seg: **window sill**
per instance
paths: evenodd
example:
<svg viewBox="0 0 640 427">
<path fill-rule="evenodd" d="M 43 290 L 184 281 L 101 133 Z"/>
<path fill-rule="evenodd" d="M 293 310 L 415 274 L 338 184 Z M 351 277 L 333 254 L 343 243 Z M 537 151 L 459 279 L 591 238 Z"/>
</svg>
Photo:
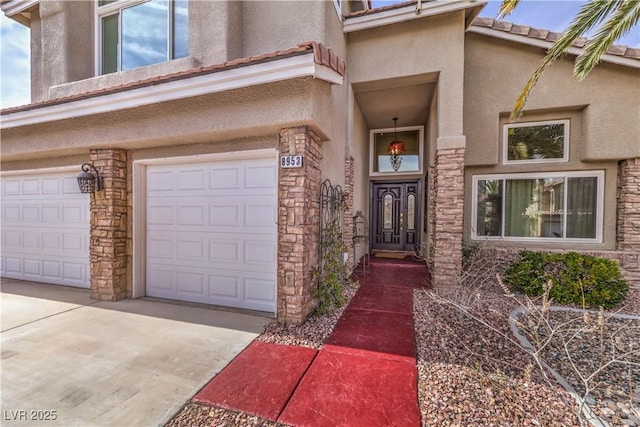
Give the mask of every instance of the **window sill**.
<svg viewBox="0 0 640 427">
<path fill-rule="evenodd" d="M 63 98 L 116 87 L 133 82 L 170 74 L 195 68 L 200 66 L 197 60 L 191 57 L 187 57 L 164 62 L 134 69 L 102 75 L 83 80 L 67 83 L 49 88 L 48 96 L 48 100 Z"/>
</svg>

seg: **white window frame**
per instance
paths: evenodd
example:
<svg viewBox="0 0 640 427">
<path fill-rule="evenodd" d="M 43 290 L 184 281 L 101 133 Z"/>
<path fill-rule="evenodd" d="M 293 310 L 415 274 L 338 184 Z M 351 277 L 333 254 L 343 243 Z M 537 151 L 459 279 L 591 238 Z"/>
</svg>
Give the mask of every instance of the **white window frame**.
<svg viewBox="0 0 640 427">
<path fill-rule="evenodd" d="M 386 133 L 395 132 L 397 130 L 392 127 L 391 128 L 377 129 L 370 130 L 370 137 L 369 156 L 370 160 L 369 165 L 369 175 L 373 177 L 390 176 L 423 175 L 424 165 L 423 167 L 424 149 L 424 126 L 411 126 L 407 127 L 398 127 L 397 132 L 412 131 L 418 131 L 418 142 L 419 146 L 418 163 L 419 169 L 416 171 L 392 172 L 378 172 L 374 171 L 375 161 L 375 133 Z"/>
<path fill-rule="evenodd" d="M 122 10 L 151 1 L 149 0 L 119 0 L 100 6 L 98 4 L 99 0 L 94 0 L 95 8 L 95 23 L 94 27 L 95 53 L 95 75 L 98 76 L 106 75 L 102 73 L 103 42 L 102 37 L 102 18 L 118 13 L 118 24 L 119 38 L 122 37 L 121 31 L 122 23 Z M 168 19 L 167 30 L 169 44 L 172 43 L 173 36 L 172 19 Z M 117 72 L 121 72 L 121 45 L 117 50 Z M 171 60 L 171 57 L 166 60 Z"/>
<path fill-rule="evenodd" d="M 588 171 L 565 172 L 527 173 L 505 174 L 493 174 L 473 175 L 471 210 L 471 240 L 498 241 L 531 242 L 557 243 L 559 244 L 568 243 L 602 243 L 604 210 L 604 192 L 605 170 L 586 170 Z M 528 179 L 564 178 L 565 186 L 568 178 L 582 178 L 597 178 L 596 217 L 595 222 L 596 228 L 595 238 L 537 237 L 522 237 L 504 236 L 505 225 L 506 197 L 501 194 L 501 210 L 503 213 L 501 220 L 501 224 L 502 236 L 492 236 L 478 235 L 477 212 L 478 186 L 478 181 L 485 180 L 499 180 Z M 564 193 L 563 212 L 563 229 L 565 233 L 567 229 L 566 224 L 567 218 L 565 209 L 568 195 L 566 190 Z M 505 187 L 504 183 L 502 187 L 504 192 Z"/>
<path fill-rule="evenodd" d="M 342 5 L 344 0 L 334 0 L 331 2 L 333 2 L 335 9 L 339 19 L 342 21 L 343 18 L 342 13 Z"/>
<path fill-rule="evenodd" d="M 570 132 L 570 119 L 560 119 L 558 120 L 550 120 L 530 122 L 521 123 L 505 124 L 503 126 L 503 164 L 521 164 L 544 163 L 569 162 Z M 545 159 L 511 160 L 508 159 L 508 133 L 509 129 L 516 128 L 531 127 L 548 125 L 552 125 L 555 124 L 564 124 L 564 143 L 563 158 Z"/>
</svg>

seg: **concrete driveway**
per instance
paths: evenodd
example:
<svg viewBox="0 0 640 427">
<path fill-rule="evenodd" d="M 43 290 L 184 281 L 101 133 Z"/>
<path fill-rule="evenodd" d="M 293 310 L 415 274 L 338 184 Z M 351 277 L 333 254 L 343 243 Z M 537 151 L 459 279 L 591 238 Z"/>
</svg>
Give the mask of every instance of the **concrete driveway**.
<svg viewBox="0 0 640 427">
<path fill-rule="evenodd" d="M 165 424 L 175 412 L 254 339 L 271 319 L 252 315 L 145 300 L 126 300 L 118 302 L 98 302 L 89 299 L 88 291 L 57 286 L 3 279 L 1 299 L 1 403 L 0 424 L 4 426 L 156 426 Z"/>
</svg>

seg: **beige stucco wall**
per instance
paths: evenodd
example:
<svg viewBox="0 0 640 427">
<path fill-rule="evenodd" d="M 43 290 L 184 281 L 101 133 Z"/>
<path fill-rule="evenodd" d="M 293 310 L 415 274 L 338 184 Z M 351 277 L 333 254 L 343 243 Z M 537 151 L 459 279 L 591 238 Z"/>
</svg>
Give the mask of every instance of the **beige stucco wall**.
<svg viewBox="0 0 640 427">
<path fill-rule="evenodd" d="M 34 101 L 64 97 L 106 88 L 208 65 L 220 64 L 234 59 L 287 49 L 312 40 L 323 42 L 343 58 L 346 51 L 345 38 L 342 33 L 341 22 L 331 1 L 323 0 L 298 2 L 266 1 L 189 1 L 189 57 L 101 76 L 95 76 L 94 33 L 95 14 L 93 1 L 54 1 L 40 2 L 39 10 L 42 20 L 36 12 L 32 21 L 32 92 Z"/>
<path fill-rule="evenodd" d="M 3 144 L 2 167 L 10 168 L 9 163 L 29 159 L 39 159 L 87 153 L 90 148 L 102 148 L 106 147 L 131 149 L 219 142 L 268 135 L 277 135 L 281 128 L 306 124 L 313 128 L 319 135 L 325 135 L 324 128 L 329 126 L 331 101 L 327 100 L 330 84 L 311 78 L 302 78 L 152 105 L 66 120 L 3 130 Z M 345 156 L 342 150 L 341 160 Z"/>
<path fill-rule="evenodd" d="M 348 34 L 348 62 L 349 76 L 352 83 L 357 83 L 395 78 L 402 76 L 416 76 L 434 73 L 438 73 L 438 92 L 447 96 L 438 97 L 438 137 L 462 136 L 464 53 L 464 11 L 450 13 Z"/>
<path fill-rule="evenodd" d="M 559 171 L 604 170 L 605 175 L 603 234 L 603 240 L 602 244 L 584 243 L 569 243 L 563 242 L 562 247 L 570 249 L 604 249 L 615 250 L 617 165 L 615 161 L 586 162 L 582 160 L 585 138 L 584 131 L 586 127 L 586 121 L 584 110 L 580 108 L 553 110 L 535 114 L 530 113 L 522 117 L 522 122 L 533 121 L 542 121 L 556 119 L 568 119 L 570 128 L 569 147 L 569 161 L 563 162 L 524 164 L 502 164 L 503 149 L 502 132 L 498 135 L 499 143 L 497 149 L 499 164 L 495 166 L 475 166 L 467 164 L 465 171 L 465 186 L 467 190 L 465 194 L 465 240 L 471 242 L 472 207 L 473 203 L 472 194 L 473 187 L 472 180 L 474 175 L 483 174 L 507 174 L 533 172 L 539 173 Z M 558 248 L 558 242 L 541 243 L 535 242 L 527 242 L 526 246 L 533 248 Z M 498 245 L 520 247 L 525 245 L 521 242 L 498 241 Z M 508 114 L 502 114 L 497 124 L 501 129 L 504 124 L 509 123 Z M 488 245 L 497 243 L 478 239 L 476 242 L 487 242 Z"/>
<path fill-rule="evenodd" d="M 341 22 L 331 1 L 303 1 L 299 2 L 285 1 L 243 1 L 243 56 L 250 56 L 266 52 L 271 52 L 296 46 L 299 43 L 313 40 L 321 42 L 334 49 L 339 55 L 343 55 L 343 50 Z"/>
<path fill-rule="evenodd" d="M 601 62 L 584 81 L 576 82 L 572 75 L 573 61 L 569 60 L 559 60 L 546 71 L 534 89 L 526 105 L 526 111 L 541 112 L 568 108 L 583 109 L 582 150 L 574 155 L 585 161 L 593 161 L 632 158 L 640 155 L 640 74 L 637 69 Z M 464 118 L 464 133 L 467 138 L 466 165 L 490 165 L 499 163 L 500 143 L 499 117 L 509 112 L 527 80 L 543 56 L 543 49 L 523 45 L 477 34 L 469 33 L 466 40 L 464 93 L 465 97 Z"/>
<path fill-rule="evenodd" d="M 46 100 L 48 96 L 48 88 L 54 86 L 91 77 L 93 73 L 93 42 L 94 38 L 92 13 L 93 9 L 93 1 L 72 1 L 53 0 L 40 2 L 38 10 L 32 14 L 31 35 L 31 44 L 32 102 Z"/>
</svg>

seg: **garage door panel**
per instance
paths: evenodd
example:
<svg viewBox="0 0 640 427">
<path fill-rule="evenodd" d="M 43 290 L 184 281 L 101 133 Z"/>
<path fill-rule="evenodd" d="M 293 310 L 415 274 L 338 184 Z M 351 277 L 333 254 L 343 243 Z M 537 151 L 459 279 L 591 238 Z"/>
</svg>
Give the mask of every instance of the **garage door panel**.
<svg viewBox="0 0 640 427">
<path fill-rule="evenodd" d="M 206 178 L 207 176 L 207 171 L 201 168 L 194 169 L 190 169 L 182 170 L 178 171 L 177 176 L 177 190 L 204 190 L 207 186 L 208 183 Z"/>
<path fill-rule="evenodd" d="M 23 186 L 22 193 L 25 195 L 29 195 L 40 194 L 40 190 L 39 179 L 33 178 L 29 178 L 31 179 L 24 179 L 23 182 Z"/>
<path fill-rule="evenodd" d="M 206 242 L 199 240 L 189 240 L 179 239 L 177 249 L 177 254 L 176 258 L 179 260 L 194 262 L 205 262 L 209 259 L 205 250 Z"/>
<path fill-rule="evenodd" d="M 198 268 L 225 268 L 229 266 L 236 268 L 242 268 L 253 271 L 276 272 L 276 244 L 275 239 L 268 235 L 245 234 L 241 235 L 228 233 L 212 238 L 208 238 L 200 233 L 182 233 L 181 237 L 171 237 L 172 232 L 165 232 L 158 236 L 166 236 L 166 238 L 148 239 L 147 259 L 149 263 Z"/>
<path fill-rule="evenodd" d="M 245 188 L 259 188 L 261 189 L 266 188 L 272 189 L 277 187 L 277 167 L 273 165 L 269 165 L 265 166 L 248 166 L 245 170 Z"/>
<path fill-rule="evenodd" d="M 273 157 L 269 159 L 212 162 L 201 164 L 147 166 L 147 295 L 275 312 L 276 254 L 277 247 L 276 226 L 277 202 L 277 160 Z M 152 283 L 156 266 L 173 271 L 175 283 L 162 289 Z"/>
<path fill-rule="evenodd" d="M 259 278 L 251 277 L 246 277 L 244 280 L 244 287 L 245 299 L 255 305 L 262 305 L 267 304 L 275 298 L 275 287 L 273 281 L 264 280 Z"/>
<path fill-rule="evenodd" d="M 32 232 L 24 232 L 22 235 L 23 239 L 23 243 L 22 245 L 26 251 L 38 251 L 42 249 L 41 238 L 41 234 Z M 19 244 L 13 246 L 19 247 Z"/>
<path fill-rule="evenodd" d="M 164 225 L 175 225 L 175 219 L 174 211 L 173 207 L 164 204 L 160 205 L 154 204 L 149 204 L 147 208 L 147 226 Z"/>
<path fill-rule="evenodd" d="M 240 251 L 240 242 L 237 241 L 209 239 L 209 261 L 214 262 L 229 263 L 239 265 L 242 259 Z"/>
<path fill-rule="evenodd" d="M 17 274 L 19 275 L 23 273 L 22 263 L 23 263 L 22 258 L 16 258 L 8 256 L 4 257 L 5 261 L 5 272 L 13 276 L 5 276 L 8 277 L 13 277 Z"/>
<path fill-rule="evenodd" d="M 160 297 L 168 297 L 176 292 L 175 284 L 176 282 L 175 277 L 175 273 L 173 270 L 165 268 L 164 264 L 149 264 L 149 270 L 147 274 L 147 290 L 151 289 Z"/>
<path fill-rule="evenodd" d="M 236 204 L 213 204 L 210 205 L 209 224 L 213 226 L 222 226 L 226 227 L 233 226 L 240 226 L 240 207 Z"/>
<path fill-rule="evenodd" d="M 178 272 L 177 277 L 178 293 L 182 295 L 190 295 L 196 298 L 206 296 L 205 285 L 206 275 L 201 273 L 193 272 Z"/>
<path fill-rule="evenodd" d="M 240 175 L 240 170 L 236 167 L 212 167 L 209 171 L 209 189 L 218 190 L 237 190 L 241 188 Z"/>
<path fill-rule="evenodd" d="M 276 224 L 276 210 L 272 204 L 260 203 L 248 203 L 245 207 L 244 224 L 245 227 L 251 227 L 254 229 L 263 227 L 269 230 L 273 228 L 274 224 Z"/>
<path fill-rule="evenodd" d="M 261 268 L 267 268 L 271 271 L 275 271 L 276 255 L 276 245 L 274 245 L 272 241 L 265 240 L 263 241 L 253 239 L 244 241 L 244 259 L 247 266 L 255 266 Z"/>
<path fill-rule="evenodd" d="M 20 195 L 20 189 L 21 187 L 19 179 L 3 178 L 2 185 L 2 192 L 5 198 L 11 196 Z"/>
<path fill-rule="evenodd" d="M 207 216 L 208 207 L 197 203 L 181 203 L 177 209 L 177 225 L 182 226 L 184 225 L 189 226 L 203 226 L 207 225 Z"/>
<path fill-rule="evenodd" d="M 220 300 L 224 300 L 236 302 L 240 302 L 240 297 L 241 295 L 239 281 L 238 277 L 234 276 L 214 275 L 209 275 L 209 297 L 216 297 Z"/>
<path fill-rule="evenodd" d="M 8 176 L 2 178 L 2 257 L 3 261 L 2 276 L 6 277 L 89 288 L 89 196 L 79 192 L 74 173 L 37 173 L 20 176 Z"/>
<path fill-rule="evenodd" d="M 40 261 L 36 260 L 24 259 L 24 274 L 28 276 L 33 276 L 38 277 L 42 276 L 41 264 L 42 264 Z"/>
<path fill-rule="evenodd" d="M 174 253 L 174 249 L 175 245 L 172 239 L 152 238 L 154 239 L 148 239 L 147 254 L 148 259 L 153 260 L 158 258 L 163 259 L 172 259 L 175 257 Z"/>
</svg>

